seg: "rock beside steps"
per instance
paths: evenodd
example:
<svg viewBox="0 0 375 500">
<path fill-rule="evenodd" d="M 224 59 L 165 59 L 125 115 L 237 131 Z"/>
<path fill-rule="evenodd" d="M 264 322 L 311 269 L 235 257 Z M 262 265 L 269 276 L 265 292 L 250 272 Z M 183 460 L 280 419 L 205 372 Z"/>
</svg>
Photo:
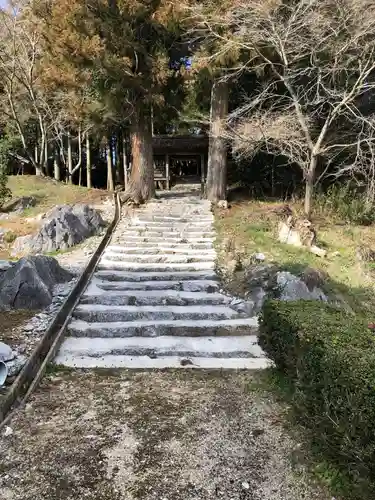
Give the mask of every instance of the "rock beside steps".
<svg viewBox="0 0 375 500">
<path fill-rule="evenodd" d="M 231 298 L 221 293 L 215 269 L 215 261 L 213 217 L 209 203 L 196 197 L 180 197 L 151 202 L 137 211 L 132 219 L 122 220 L 105 251 L 68 327 L 67 335 L 55 359 L 55 363 L 78 368 L 116 368 L 157 369 L 161 368 L 258 369 L 268 367 L 269 363 L 257 342 L 257 318 L 247 316 L 231 307 Z"/>
</svg>

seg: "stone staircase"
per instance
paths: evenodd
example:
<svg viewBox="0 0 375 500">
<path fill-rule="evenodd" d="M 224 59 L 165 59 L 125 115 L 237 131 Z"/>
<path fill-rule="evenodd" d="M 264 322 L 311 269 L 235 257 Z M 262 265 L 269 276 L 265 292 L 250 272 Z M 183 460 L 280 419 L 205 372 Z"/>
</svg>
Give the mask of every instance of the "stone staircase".
<svg viewBox="0 0 375 500">
<path fill-rule="evenodd" d="M 55 359 L 55 363 L 78 368 L 136 368 L 140 369 L 189 367 L 210 368 L 236 368 L 259 369 L 269 365 L 257 342 L 257 317 L 248 317 L 231 307 L 232 298 L 220 292 L 220 285 L 215 270 L 215 260 L 213 218 L 208 201 L 187 195 L 155 200 L 135 212 L 132 218 L 124 218 L 119 224 L 69 324 L 67 335 Z"/>
</svg>

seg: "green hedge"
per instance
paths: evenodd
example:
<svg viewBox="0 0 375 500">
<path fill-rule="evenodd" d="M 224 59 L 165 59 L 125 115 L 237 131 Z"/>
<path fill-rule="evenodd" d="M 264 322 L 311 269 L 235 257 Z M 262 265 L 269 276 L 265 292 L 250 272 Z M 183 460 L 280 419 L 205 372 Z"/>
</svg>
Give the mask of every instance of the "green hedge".
<svg viewBox="0 0 375 500">
<path fill-rule="evenodd" d="M 302 301 L 294 302 L 268 301 L 262 310 L 260 329 L 260 344 L 277 366 L 293 382 L 293 407 L 305 425 L 311 428 L 314 439 L 338 464 L 345 466 L 346 471 L 356 483 L 375 484 L 375 334 L 368 327 L 367 318 L 354 316 L 319 302 Z"/>
</svg>

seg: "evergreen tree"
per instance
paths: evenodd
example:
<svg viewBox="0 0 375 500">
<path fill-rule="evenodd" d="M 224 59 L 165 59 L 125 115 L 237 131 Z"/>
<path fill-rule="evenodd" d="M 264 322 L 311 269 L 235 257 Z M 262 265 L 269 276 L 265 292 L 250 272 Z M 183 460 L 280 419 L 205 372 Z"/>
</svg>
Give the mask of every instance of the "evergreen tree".
<svg viewBox="0 0 375 500">
<path fill-rule="evenodd" d="M 51 62 L 58 66 L 62 60 L 85 77 L 85 87 L 96 92 L 98 107 L 96 111 L 101 111 L 102 122 L 106 120 L 119 125 L 128 125 L 130 129 L 132 157 L 132 171 L 127 191 L 123 196 L 123 200 L 132 200 L 138 203 L 142 203 L 154 195 L 151 106 L 157 108 L 163 105 L 163 90 L 171 73 L 168 66 L 168 49 L 173 43 L 178 28 L 179 8 L 172 2 L 165 0 L 114 0 L 110 1 L 94 0 L 87 2 L 83 0 L 50 0 L 47 4 L 39 2 L 36 11 L 40 19 L 44 19 L 44 34 L 49 43 Z"/>
</svg>

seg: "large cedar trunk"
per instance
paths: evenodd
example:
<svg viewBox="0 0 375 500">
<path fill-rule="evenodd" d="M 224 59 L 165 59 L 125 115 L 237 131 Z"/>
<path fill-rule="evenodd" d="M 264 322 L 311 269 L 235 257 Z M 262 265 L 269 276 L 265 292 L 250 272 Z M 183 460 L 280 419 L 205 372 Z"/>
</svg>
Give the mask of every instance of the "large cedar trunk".
<svg viewBox="0 0 375 500">
<path fill-rule="evenodd" d="M 126 143 L 125 132 L 123 133 L 122 142 L 122 158 L 123 170 L 124 184 L 124 188 L 125 192 L 127 190 L 128 182 L 128 160 L 126 148 Z"/>
<path fill-rule="evenodd" d="M 206 195 L 208 199 L 214 202 L 226 199 L 227 170 L 227 151 L 226 142 L 223 136 L 224 126 L 224 120 L 226 119 L 228 111 L 229 87 L 227 82 L 219 81 L 215 81 L 212 87 L 211 98 L 210 125 L 210 133 L 207 177 L 206 190 Z"/>
<path fill-rule="evenodd" d="M 122 201 L 131 201 L 137 204 L 142 204 L 155 195 L 152 138 L 151 113 L 149 107 L 136 107 L 131 125 L 131 136 L 132 164 L 131 173 L 127 190 L 121 197 Z"/>
</svg>

